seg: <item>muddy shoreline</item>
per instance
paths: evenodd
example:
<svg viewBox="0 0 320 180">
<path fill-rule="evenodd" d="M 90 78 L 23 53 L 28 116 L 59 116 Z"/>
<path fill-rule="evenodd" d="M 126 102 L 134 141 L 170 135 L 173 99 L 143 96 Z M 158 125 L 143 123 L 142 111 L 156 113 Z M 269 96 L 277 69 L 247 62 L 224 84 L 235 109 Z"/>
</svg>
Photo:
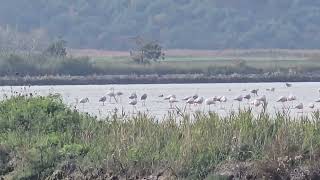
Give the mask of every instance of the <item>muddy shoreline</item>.
<svg viewBox="0 0 320 180">
<path fill-rule="evenodd" d="M 243 74 L 221 75 L 192 74 L 184 74 L 162 75 L 152 74 L 154 75 L 102 75 L 80 76 L 22 76 L 4 76 L 0 77 L 0 86 L 10 86 L 33 85 L 93 85 L 116 84 L 172 84 L 195 83 L 244 83 L 267 82 L 320 82 L 320 73 L 304 74 L 270 74 Z"/>
</svg>

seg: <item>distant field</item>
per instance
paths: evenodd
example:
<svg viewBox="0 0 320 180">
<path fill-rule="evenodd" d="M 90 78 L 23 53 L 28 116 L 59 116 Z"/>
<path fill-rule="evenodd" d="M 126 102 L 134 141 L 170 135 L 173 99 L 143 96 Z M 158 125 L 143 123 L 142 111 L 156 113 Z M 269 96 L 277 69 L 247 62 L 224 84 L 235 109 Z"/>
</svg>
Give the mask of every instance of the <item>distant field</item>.
<svg viewBox="0 0 320 180">
<path fill-rule="evenodd" d="M 144 66 L 133 63 L 130 59 L 127 52 L 111 51 L 83 50 L 78 50 L 76 51 L 71 51 L 77 55 L 83 55 L 87 52 L 87 56 L 91 57 L 94 63 L 97 68 L 109 73 L 114 74 L 122 73 L 127 74 L 128 72 L 142 74 L 158 73 L 162 74 L 183 73 L 206 73 L 213 74 L 226 73 L 228 74 L 233 72 L 238 73 L 276 72 L 292 70 L 298 72 L 305 72 L 314 71 L 320 68 L 320 50 L 224 50 L 220 51 L 216 50 L 166 50 L 166 58 L 160 63 L 154 63 Z M 244 62 L 244 66 L 240 67 L 242 62 Z"/>
<path fill-rule="evenodd" d="M 266 59 L 289 60 L 314 59 L 320 57 L 320 50 L 296 50 L 274 49 L 264 49 L 242 50 L 198 50 L 176 49 L 170 50 L 165 50 L 165 53 L 168 59 L 177 60 L 188 58 L 193 58 L 191 59 L 197 58 L 205 60 L 226 59 L 242 58 L 255 59 L 262 59 L 262 60 Z M 78 56 L 86 56 L 98 58 L 107 57 L 128 57 L 130 52 L 124 51 L 109 51 L 105 50 L 83 49 L 70 49 L 69 51 L 71 55 Z"/>
</svg>

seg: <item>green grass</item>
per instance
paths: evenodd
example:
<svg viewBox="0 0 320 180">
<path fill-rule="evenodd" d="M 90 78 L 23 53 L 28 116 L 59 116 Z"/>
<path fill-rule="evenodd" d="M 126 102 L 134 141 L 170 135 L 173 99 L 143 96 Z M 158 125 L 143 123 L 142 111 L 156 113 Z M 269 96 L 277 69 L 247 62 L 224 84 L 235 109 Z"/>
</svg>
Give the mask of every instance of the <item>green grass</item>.
<svg viewBox="0 0 320 180">
<path fill-rule="evenodd" d="M 302 160 L 290 162 L 289 167 L 307 163 L 317 162 L 320 148 L 320 113 L 316 112 L 310 117 L 292 118 L 281 113 L 275 117 L 271 117 L 267 114 L 261 113 L 258 117 L 254 117 L 249 110 L 232 113 L 225 118 L 213 113 L 208 114 L 198 113 L 192 115 L 170 116 L 160 121 L 144 114 L 139 114 L 133 117 L 124 118 L 116 114 L 109 118 L 100 120 L 78 112 L 64 105 L 59 97 L 54 96 L 44 97 L 30 97 L 18 96 L 0 102 L 0 149 L 8 149 L 15 155 L 18 162 L 13 172 L 7 173 L 7 177 L 16 178 L 30 178 L 34 177 L 45 178 L 67 161 L 74 161 L 84 169 L 90 167 L 109 167 L 115 175 L 127 172 L 134 167 L 138 171 L 153 173 L 163 166 L 172 168 L 179 178 L 202 179 L 213 173 L 218 165 L 227 161 L 276 161 L 281 157 L 289 157 L 293 159 L 297 156 L 303 156 Z"/>
<path fill-rule="evenodd" d="M 157 62 L 153 62 L 149 64 L 137 64 L 128 57 L 98 57 L 94 58 L 84 57 L 68 57 L 64 58 L 50 57 L 41 54 L 25 55 L 19 55 L 0 55 L 0 75 L 5 76 L 13 76 L 17 73 L 23 76 L 29 75 L 32 76 L 59 75 L 85 76 L 94 75 L 131 75 L 135 74 L 140 75 L 147 75 L 152 74 L 163 75 L 186 74 L 223 75 L 229 75 L 234 73 L 245 74 L 257 74 L 273 72 L 281 72 L 286 73 L 290 71 L 301 73 L 317 72 L 320 67 L 320 61 L 316 59 L 312 60 L 285 59 L 280 59 L 261 57 L 236 58 L 232 57 L 203 57 L 183 56 L 168 57 L 163 61 Z"/>
<path fill-rule="evenodd" d="M 153 63 L 149 65 L 141 65 L 133 63 L 128 57 L 116 57 L 114 58 L 110 57 L 94 59 L 93 58 L 94 66 L 101 71 L 113 74 L 131 74 L 129 73 L 138 74 L 186 74 L 190 73 L 207 74 L 225 74 L 238 73 L 251 74 L 265 72 L 287 72 L 290 70 L 296 72 L 308 72 L 317 71 L 320 67 L 320 60 L 310 60 L 284 57 L 279 59 L 270 57 L 271 58 L 261 57 L 236 58 L 228 57 L 196 57 L 178 56 L 176 57 L 166 57 L 165 60 L 158 63 Z M 244 62 L 245 65 L 241 67 L 239 62 Z"/>
</svg>

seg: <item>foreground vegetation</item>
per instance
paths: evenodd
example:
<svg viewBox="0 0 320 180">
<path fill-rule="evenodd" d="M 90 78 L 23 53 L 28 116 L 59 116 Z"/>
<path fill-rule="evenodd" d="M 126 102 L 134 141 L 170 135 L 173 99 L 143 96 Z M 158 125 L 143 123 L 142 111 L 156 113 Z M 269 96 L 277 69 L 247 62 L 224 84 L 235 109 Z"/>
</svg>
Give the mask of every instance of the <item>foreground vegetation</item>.
<svg viewBox="0 0 320 180">
<path fill-rule="evenodd" d="M 112 179 L 123 178 L 131 179 L 144 177 L 152 179 L 163 177 L 174 179 L 179 178 L 192 179 L 217 178 L 217 175 L 237 176 L 243 179 L 248 178 L 284 178 L 292 176 L 298 176 L 302 179 L 317 176 L 320 154 L 320 112 L 315 112 L 312 117 L 291 118 L 284 113 L 279 113 L 274 118 L 262 112 L 258 117 L 254 117 L 249 110 L 232 113 L 226 117 L 221 117 L 214 113 L 205 114 L 199 113 L 192 115 L 171 113 L 167 118 L 160 121 L 144 114 L 138 114 L 134 117 L 126 117 L 117 113 L 106 119 L 97 119 L 86 114 L 82 114 L 64 105 L 58 95 L 45 97 L 28 97 L 24 96 L 12 97 L 0 102 L 0 176 L 10 179 L 59 179 L 66 178 L 87 179 L 108 178 Z"/>
</svg>

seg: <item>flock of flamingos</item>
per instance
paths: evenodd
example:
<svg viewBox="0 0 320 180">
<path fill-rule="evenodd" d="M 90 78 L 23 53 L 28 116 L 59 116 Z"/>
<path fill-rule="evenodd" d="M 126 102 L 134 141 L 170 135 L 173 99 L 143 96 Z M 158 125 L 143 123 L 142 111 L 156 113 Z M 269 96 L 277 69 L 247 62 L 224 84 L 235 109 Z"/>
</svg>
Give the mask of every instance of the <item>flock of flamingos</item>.
<svg viewBox="0 0 320 180">
<path fill-rule="evenodd" d="M 175 103 L 181 101 L 185 102 L 185 105 L 191 107 L 191 105 L 196 106 L 204 104 L 209 107 L 210 111 L 210 106 L 219 103 L 221 106 L 228 101 L 227 96 L 217 96 L 206 98 L 202 97 L 197 94 L 187 96 L 179 100 L 176 95 L 172 94 L 166 96 L 162 94 L 157 97 L 167 101 L 170 105 L 170 108 L 174 108 Z M 248 94 L 244 95 L 240 95 L 229 100 L 232 101 L 236 101 L 239 102 L 239 106 L 241 101 L 246 101 L 253 107 L 265 107 L 268 103 L 266 95 L 259 96 L 259 89 L 253 89 L 248 91 Z M 110 91 L 100 98 L 99 101 L 104 105 L 107 101 L 111 102 L 114 101 L 117 103 L 121 100 L 121 96 L 125 95 L 121 91 L 115 92 L 113 87 Z M 134 91 L 129 97 L 129 105 L 132 105 L 134 110 L 139 100 L 140 101 L 144 107 L 148 97 L 147 93 L 142 95 L 138 97 Z M 320 102 L 320 98 L 312 102 L 311 102 L 306 106 L 302 103 L 298 103 L 291 108 L 297 109 L 303 111 L 304 108 L 308 108 L 312 109 L 316 108 L 314 102 Z M 283 104 L 287 102 L 294 102 L 298 99 L 295 95 L 291 94 L 288 96 L 280 96 L 276 101 Z M 89 102 L 89 97 L 85 97 L 80 99 L 81 100 L 76 99 L 77 103 L 85 104 Z M 267 88 L 266 91 L 274 92 L 276 88 Z M 285 83 L 286 87 L 288 88 L 292 87 L 292 83 Z M 247 91 L 245 88 L 243 91 Z M 320 88 L 318 91 L 320 92 Z"/>
</svg>

